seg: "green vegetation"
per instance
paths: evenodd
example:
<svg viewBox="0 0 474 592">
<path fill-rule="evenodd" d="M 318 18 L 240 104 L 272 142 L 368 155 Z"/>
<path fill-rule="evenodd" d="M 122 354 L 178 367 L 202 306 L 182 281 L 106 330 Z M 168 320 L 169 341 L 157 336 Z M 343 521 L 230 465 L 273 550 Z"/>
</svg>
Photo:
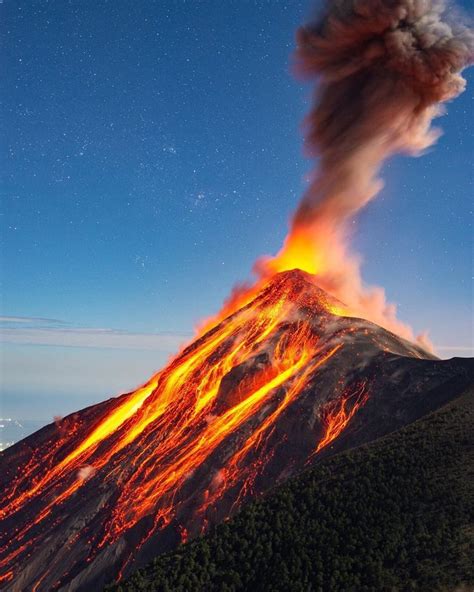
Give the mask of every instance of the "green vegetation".
<svg viewBox="0 0 474 592">
<path fill-rule="evenodd" d="M 290 481 L 262 500 L 248 506 L 232 520 L 217 527 L 204 538 L 200 538 L 156 559 L 147 567 L 136 572 L 125 582 L 109 589 L 118 592 L 129 592 L 141 590 L 171 592 L 253 591 L 284 592 L 348 592 L 455 591 L 461 584 L 473 586 L 474 580 L 474 392 L 470 391 L 437 412 L 378 441 L 324 461 L 315 468 Z"/>
</svg>

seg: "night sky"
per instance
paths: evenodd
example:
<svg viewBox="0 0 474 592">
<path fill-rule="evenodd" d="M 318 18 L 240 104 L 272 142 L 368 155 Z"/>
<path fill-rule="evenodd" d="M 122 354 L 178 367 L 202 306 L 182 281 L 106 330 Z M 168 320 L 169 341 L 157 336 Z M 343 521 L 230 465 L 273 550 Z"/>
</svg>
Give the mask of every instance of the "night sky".
<svg viewBox="0 0 474 592">
<path fill-rule="evenodd" d="M 312 88 L 295 79 L 291 71 L 295 29 L 311 15 L 312 2 L 216 0 L 134 2 L 97 0 L 4 2 L 0 5 L 4 80 L 1 106 L 2 238 L 3 409 L 0 415 L 48 420 L 143 383 L 191 334 L 198 320 L 217 311 L 235 283 L 248 277 L 253 263 L 260 255 L 276 253 L 285 235 L 288 219 L 305 188 L 311 164 L 303 155 L 301 126 Z M 384 286 L 389 299 L 399 305 L 399 316 L 418 332 L 427 328 L 440 356 L 473 355 L 472 296 L 473 72 L 465 73 L 471 85 L 439 122 L 445 132 L 436 147 L 420 158 L 399 157 L 384 168 L 385 190 L 359 217 L 353 242 L 364 258 L 364 280 Z"/>
</svg>

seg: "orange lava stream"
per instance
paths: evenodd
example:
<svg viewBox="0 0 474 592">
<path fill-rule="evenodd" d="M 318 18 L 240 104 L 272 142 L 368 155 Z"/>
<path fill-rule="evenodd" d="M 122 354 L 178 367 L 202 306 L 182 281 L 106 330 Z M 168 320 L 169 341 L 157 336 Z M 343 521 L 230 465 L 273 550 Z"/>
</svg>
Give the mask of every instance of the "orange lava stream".
<svg viewBox="0 0 474 592">
<path fill-rule="evenodd" d="M 323 416 L 323 421 L 325 425 L 325 432 L 324 436 L 316 448 L 315 453 L 317 453 L 323 448 L 327 446 L 339 436 L 360 407 L 364 405 L 368 399 L 368 394 L 365 383 L 359 385 L 357 389 L 349 396 L 345 396 L 330 403 L 325 410 Z"/>
<path fill-rule="evenodd" d="M 121 493 L 110 532 L 112 540 L 136 523 L 139 518 L 150 513 L 157 504 L 171 512 L 173 508 L 173 496 L 176 489 L 183 485 L 192 472 L 204 462 L 227 436 L 252 418 L 265 402 L 269 395 L 297 374 L 309 361 L 313 353 L 313 348 L 305 347 L 308 333 L 303 326 L 292 343 L 281 349 L 280 355 L 275 348 L 272 369 L 262 373 L 263 384 L 257 379 L 239 402 L 218 416 L 210 418 L 204 422 L 200 419 L 194 426 L 191 434 L 187 434 L 191 425 L 184 409 L 184 422 L 179 422 L 176 429 L 169 434 L 158 449 L 160 457 L 167 460 L 156 470 L 155 463 L 145 462 L 125 485 Z M 197 417 L 193 409 L 190 420 L 193 424 Z M 268 334 L 268 328 L 264 328 L 262 334 Z"/>
<path fill-rule="evenodd" d="M 11 570 L 2 575 L 0 575 L 0 583 L 3 582 L 10 581 L 12 578 L 13 580 L 14 572 Z"/>
<path fill-rule="evenodd" d="M 13 502 L 0 509 L 0 517 L 3 518 L 16 511 L 20 508 L 39 491 L 49 484 L 53 480 L 62 476 L 67 468 L 84 453 L 88 452 L 90 456 L 100 442 L 106 438 L 119 427 L 140 408 L 144 401 L 156 387 L 156 382 L 153 378 L 149 383 L 135 391 L 132 396 L 127 398 L 122 405 L 115 410 L 100 423 L 83 442 L 54 467 L 38 480 L 25 492 L 17 497 Z M 81 484 L 79 482 L 76 487 L 71 486 L 69 489 L 70 494 Z M 15 488 L 19 485 L 15 483 Z"/>
<path fill-rule="evenodd" d="M 246 462 L 249 455 L 257 450 L 266 436 L 270 435 L 273 427 L 281 414 L 297 397 L 306 384 L 309 377 L 321 366 L 325 363 L 341 348 L 343 344 L 338 344 L 325 354 L 312 360 L 298 376 L 290 387 L 277 407 L 247 439 L 242 447 L 233 455 L 222 472 L 222 479 L 224 483 L 213 495 L 208 495 L 203 505 L 199 508 L 198 513 L 202 514 L 222 496 L 226 490 L 235 485 L 246 474 L 240 492 L 232 507 L 236 507 L 245 493 L 252 491 L 252 484 L 257 475 L 262 469 L 265 463 L 269 458 L 259 458 L 253 462 Z"/>
</svg>

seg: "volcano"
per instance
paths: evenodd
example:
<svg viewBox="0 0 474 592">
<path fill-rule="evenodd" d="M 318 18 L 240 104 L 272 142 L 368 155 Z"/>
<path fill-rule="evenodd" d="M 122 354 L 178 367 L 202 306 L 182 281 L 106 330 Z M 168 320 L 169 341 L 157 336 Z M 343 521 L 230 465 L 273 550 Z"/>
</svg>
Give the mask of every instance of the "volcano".
<svg viewBox="0 0 474 592">
<path fill-rule="evenodd" d="M 375 439 L 412 422 L 448 402 L 474 381 L 473 361 L 458 359 L 443 361 L 369 321 L 348 316 L 343 304 L 317 287 L 314 276 L 295 270 L 274 275 L 240 308 L 201 335 L 139 389 L 77 412 L 44 428 L 3 452 L 0 457 L 0 589 L 13 591 L 98 590 L 156 556 L 171 549 L 233 515 L 247 501 L 261 495 L 325 457 Z"/>
</svg>

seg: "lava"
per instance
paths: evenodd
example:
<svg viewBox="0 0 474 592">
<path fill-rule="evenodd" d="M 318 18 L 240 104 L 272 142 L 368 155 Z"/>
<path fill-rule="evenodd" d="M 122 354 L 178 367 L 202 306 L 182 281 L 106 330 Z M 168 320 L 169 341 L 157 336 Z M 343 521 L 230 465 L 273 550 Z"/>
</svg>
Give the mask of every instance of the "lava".
<svg viewBox="0 0 474 592">
<path fill-rule="evenodd" d="M 359 387 L 349 394 L 345 394 L 341 397 L 329 403 L 322 413 L 323 423 L 325 427 L 325 434 L 316 447 L 316 453 L 328 445 L 339 436 L 360 407 L 366 403 L 369 395 L 366 386 L 365 382 L 357 386 Z"/>
</svg>

